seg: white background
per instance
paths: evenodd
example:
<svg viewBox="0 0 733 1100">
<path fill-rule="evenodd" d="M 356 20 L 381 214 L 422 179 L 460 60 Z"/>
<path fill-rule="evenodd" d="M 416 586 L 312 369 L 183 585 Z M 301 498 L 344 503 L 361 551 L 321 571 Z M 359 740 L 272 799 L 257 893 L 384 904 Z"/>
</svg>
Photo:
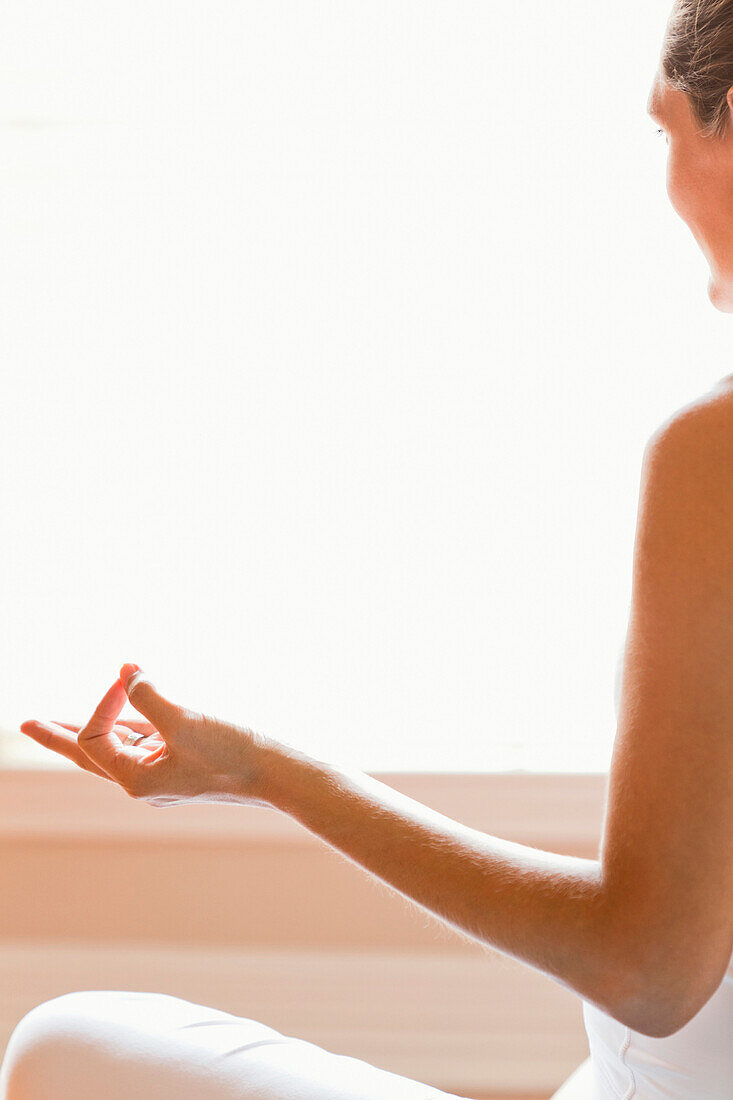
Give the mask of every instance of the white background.
<svg viewBox="0 0 733 1100">
<path fill-rule="evenodd" d="M 5 0 L 0 31 L 1 511 L 3 540 L 0 724 L 11 732 L 27 717 L 84 723 L 125 660 L 138 662 L 169 697 L 365 770 L 604 771 L 613 749 L 613 673 L 626 628 L 640 465 L 645 442 L 663 420 L 730 372 L 731 320 L 707 301 L 708 266 L 665 194 L 666 144 L 644 112 L 671 2 L 431 0 L 54 2 Z M 17 734 L 5 757 L 24 748 L 49 765 L 60 759 Z"/>
</svg>

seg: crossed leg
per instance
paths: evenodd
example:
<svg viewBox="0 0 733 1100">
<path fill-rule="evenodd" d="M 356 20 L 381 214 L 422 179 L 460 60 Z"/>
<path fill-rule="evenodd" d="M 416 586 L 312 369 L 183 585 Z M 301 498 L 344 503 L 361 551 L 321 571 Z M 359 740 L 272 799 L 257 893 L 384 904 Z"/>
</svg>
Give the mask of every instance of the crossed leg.
<svg viewBox="0 0 733 1100">
<path fill-rule="evenodd" d="M 262 1023 L 165 994 L 103 990 L 71 992 L 39 1004 L 22 1018 L 11 1035 L 0 1072 L 0 1100 L 170 1100 L 460 1100 L 456 1096 L 348 1056 L 333 1054 L 310 1042 L 282 1034 Z"/>
</svg>

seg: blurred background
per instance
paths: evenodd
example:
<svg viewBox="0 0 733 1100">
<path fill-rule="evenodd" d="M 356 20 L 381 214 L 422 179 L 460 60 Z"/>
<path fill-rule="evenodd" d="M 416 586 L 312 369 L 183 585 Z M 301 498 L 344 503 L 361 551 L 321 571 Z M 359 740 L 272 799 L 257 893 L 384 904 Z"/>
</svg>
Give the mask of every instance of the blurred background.
<svg viewBox="0 0 733 1100">
<path fill-rule="evenodd" d="M 671 2 L 498 0 L 66 0 L 5 1 L 0 19 L 0 344 L 0 508 L 4 516 L 0 712 L 0 1051 L 20 1016 L 42 1000 L 76 988 L 153 989 L 217 1006 L 468 1097 L 547 1097 L 588 1053 L 578 999 L 542 974 L 462 937 L 393 894 L 275 811 L 208 805 L 159 813 L 21 736 L 17 726 L 30 717 L 84 724 L 126 660 L 138 663 L 173 701 L 258 729 L 320 757 L 367 771 L 462 822 L 520 843 L 595 859 L 615 730 L 613 686 L 627 621 L 640 468 L 645 442 L 667 417 L 729 374 L 730 321 L 707 301 L 707 262 L 665 195 L 666 144 L 645 112 Z"/>
<path fill-rule="evenodd" d="M 666 144 L 644 112 L 670 5 L 667 0 L 504 4 L 494 0 L 331 2 L 19 2 L 7 0 L 0 38 L 0 239 L 2 246 L 0 505 L 4 516 L 0 709 L 5 759 L 67 766 L 15 732 L 26 717 L 84 723 L 125 660 L 137 662 L 176 701 L 255 727 L 321 756 L 387 770 L 604 772 L 613 749 L 613 671 L 626 629 L 639 475 L 644 443 L 666 416 L 728 374 L 729 321 L 708 304 L 706 261 L 665 195 Z"/>
</svg>

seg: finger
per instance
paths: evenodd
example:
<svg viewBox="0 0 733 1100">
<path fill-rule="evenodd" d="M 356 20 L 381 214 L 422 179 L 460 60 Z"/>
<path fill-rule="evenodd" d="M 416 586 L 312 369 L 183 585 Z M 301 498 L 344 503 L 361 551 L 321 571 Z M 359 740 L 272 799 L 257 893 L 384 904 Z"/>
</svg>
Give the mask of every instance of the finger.
<svg viewBox="0 0 733 1100">
<path fill-rule="evenodd" d="M 125 686 L 127 697 L 134 707 L 148 719 L 158 729 L 166 725 L 168 733 L 180 713 L 180 708 L 162 695 L 139 667 L 129 663 L 122 666 L 120 673 L 120 680 Z"/>
<path fill-rule="evenodd" d="M 78 744 L 76 738 L 71 737 L 56 728 L 59 724 L 51 722 L 46 724 L 35 720 L 22 723 L 20 729 L 24 734 L 43 746 L 50 749 L 67 758 L 81 768 L 108 780 L 112 781 L 108 775 L 83 753 Z"/>
<path fill-rule="evenodd" d="M 104 771 L 122 784 L 129 777 L 134 758 L 127 755 L 123 748 L 119 736 L 113 732 L 113 728 L 126 700 L 126 693 L 119 679 L 107 690 L 88 723 L 79 731 L 77 741 L 80 747 L 88 757 Z"/>
<path fill-rule="evenodd" d="M 130 720 L 125 719 L 123 723 L 116 723 L 113 729 L 116 732 L 122 731 L 126 733 L 129 729 L 148 735 L 154 732 L 154 729 L 148 721 Z M 78 734 L 82 726 L 56 721 L 53 723 L 65 729 Z"/>
</svg>

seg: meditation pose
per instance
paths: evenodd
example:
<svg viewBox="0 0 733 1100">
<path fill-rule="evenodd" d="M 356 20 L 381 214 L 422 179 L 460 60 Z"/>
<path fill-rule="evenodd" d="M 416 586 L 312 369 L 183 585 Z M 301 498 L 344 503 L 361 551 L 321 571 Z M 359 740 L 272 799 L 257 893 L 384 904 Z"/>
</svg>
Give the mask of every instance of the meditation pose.
<svg viewBox="0 0 733 1100">
<path fill-rule="evenodd" d="M 656 428 L 644 449 L 633 561 L 631 604 L 616 697 L 617 724 L 599 859 L 584 859 L 545 852 L 481 833 L 439 814 L 363 773 L 309 755 L 247 726 L 196 712 L 163 695 L 137 665 L 124 664 L 85 726 L 35 720 L 20 727 L 29 737 L 152 806 L 215 801 L 274 808 L 458 931 L 543 973 L 581 998 L 590 1054 L 554 1096 L 561 1100 L 733 1100 L 733 374 Z M 69 992 L 32 1007 L 13 1030 L 0 1071 L 0 1100 L 454 1100 L 455 1095 L 280 1032 L 258 1021 L 160 993 L 97 989 Z M 708 299 L 718 311 L 733 314 L 733 0 L 677 0 L 669 18 L 646 109 L 668 144 L 667 191 L 673 207 L 690 228 L 709 265 Z M 127 700 L 141 715 L 139 722 L 118 721 Z"/>
</svg>

